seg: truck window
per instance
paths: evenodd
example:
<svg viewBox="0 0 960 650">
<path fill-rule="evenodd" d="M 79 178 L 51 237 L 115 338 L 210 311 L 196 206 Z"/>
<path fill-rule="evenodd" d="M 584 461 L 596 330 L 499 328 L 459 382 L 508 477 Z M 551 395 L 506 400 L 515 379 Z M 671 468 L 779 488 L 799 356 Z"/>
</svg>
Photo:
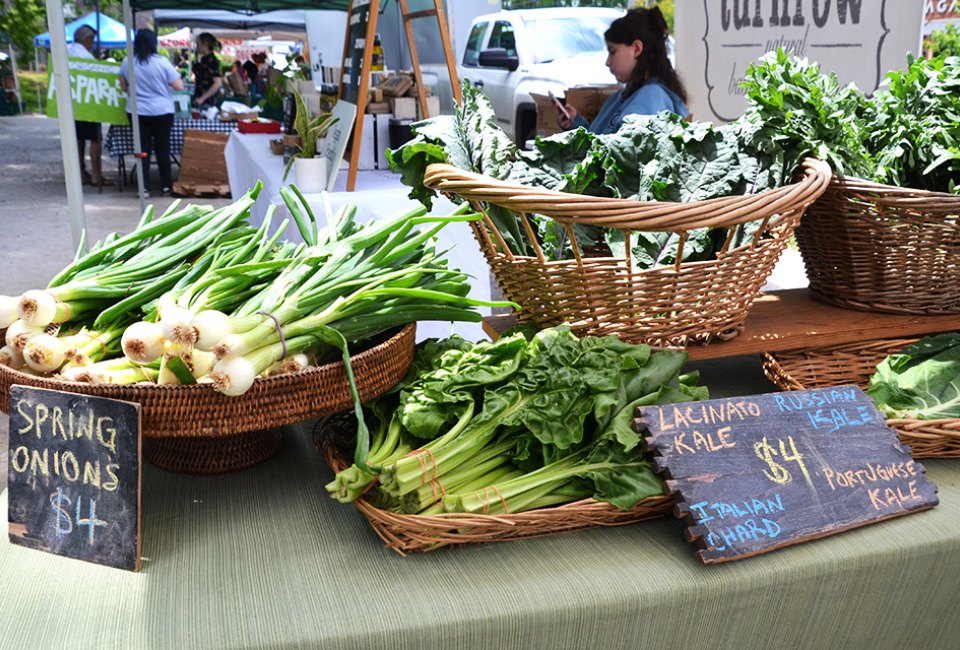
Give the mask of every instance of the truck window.
<svg viewBox="0 0 960 650">
<path fill-rule="evenodd" d="M 497 21 L 494 25 L 490 39 L 488 44 L 488 48 L 503 48 L 506 52 L 508 56 L 517 56 L 516 46 L 516 42 L 512 24 L 506 21 Z"/>
<path fill-rule="evenodd" d="M 531 41 L 534 45 L 534 62 L 545 63 L 558 59 L 586 53 L 606 53 L 606 45 L 603 35 L 613 19 L 612 17 L 581 16 L 580 17 L 546 18 L 529 21 L 528 28 L 531 34 Z"/>
<path fill-rule="evenodd" d="M 472 28 L 467 43 L 463 58 L 463 65 L 468 66 L 477 66 L 483 37 L 487 29 L 488 23 L 479 23 Z"/>
</svg>

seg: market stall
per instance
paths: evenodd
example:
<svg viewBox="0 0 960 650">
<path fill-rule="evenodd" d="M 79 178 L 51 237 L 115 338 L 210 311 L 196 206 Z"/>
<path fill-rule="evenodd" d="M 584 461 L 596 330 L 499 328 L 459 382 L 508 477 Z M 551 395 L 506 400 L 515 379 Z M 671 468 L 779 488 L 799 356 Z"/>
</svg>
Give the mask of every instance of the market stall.
<svg viewBox="0 0 960 650">
<path fill-rule="evenodd" d="M 855 114 L 872 134 L 902 133 L 903 102 L 923 83 L 956 85 L 960 61 L 910 63 L 912 82 L 868 99 L 780 51 L 750 71 L 752 106 L 739 124 L 699 124 L 668 112 L 629 119 L 618 132 L 538 142 L 523 156 L 496 125 L 488 99 L 468 85 L 457 114 L 433 120 L 394 158 L 411 187 L 390 187 L 390 176 L 373 174 L 366 221 L 348 205 L 367 193 L 323 192 L 304 196 L 279 182 L 281 157 L 267 155 L 269 136 L 231 134 L 228 153 L 235 203 L 220 209 L 178 205 L 82 252 L 49 285 L 7 303 L 7 350 L 0 351 L 0 405 L 17 424 L 10 487 L 0 498 L 11 524 L 10 542 L 0 543 L 0 570 L 13 579 L 0 604 L 18 614 L 0 622 L 3 638 L 25 645 L 58 645 L 81 638 L 122 645 L 389 647 L 830 647 L 948 647 L 960 628 L 953 591 L 960 529 L 960 490 L 956 482 L 960 340 L 956 334 L 956 196 L 949 194 L 960 160 L 941 151 L 954 134 L 939 110 L 918 111 L 917 142 L 944 137 L 915 156 L 921 166 L 877 166 L 876 142 L 843 128 Z M 108 464 L 118 440 L 94 431 L 64 434 L 63 409 L 41 435 L 52 403 L 30 399 L 38 388 L 83 404 L 112 397 L 133 405 L 137 426 L 125 428 L 132 500 L 123 513 L 139 543 L 135 559 L 150 579 L 24 549 L 56 546 L 72 533 L 85 555 L 110 513 L 66 509 L 63 488 L 108 489 L 93 468 L 71 472 L 66 446 L 85 437 Z M 414 346 L 414 331 L 430 320 L 476 322 L 486 301 L 485 269 L 517 307 L 514 333 L 486 325 L 495 341 L 450 339 Z M 873 377 L 799 372 L 806 361 L 848 367 L 849 344 L 883 334 L 944 335 L 887 350 Z M 764 296 L 761 291 L 795 232 L 811 276 L 810 289 Z M 855 275 L 831 287 L 823 268 Z M 904 192 L 880 181 L 935 185 Z M 285 216 L 291 217 L 285 240 L 272 235 Z M 934 416 L 937 432 L 910 428 Z M 815 265 L 838 249 L 844 260 Z M 810 295 L 835 307 L 814 310 Z M 916 92 L 927 101 L 951 94 Z M 433 209 L 409 203 L 409 191 Z"/>
</svg>

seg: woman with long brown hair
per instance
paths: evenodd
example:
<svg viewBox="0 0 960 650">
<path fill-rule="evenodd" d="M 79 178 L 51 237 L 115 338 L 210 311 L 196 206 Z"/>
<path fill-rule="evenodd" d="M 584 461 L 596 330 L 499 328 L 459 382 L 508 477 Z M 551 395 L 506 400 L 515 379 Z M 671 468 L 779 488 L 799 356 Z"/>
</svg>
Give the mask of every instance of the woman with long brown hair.
<svg viewBox="0 0 960 650">
<path fill-rule="evenodd" d="M 613 21 L 609 29 L 604 33 L 608 54 L 606 65 L 618 82 L 625 84 L 623 88 L 607 98 L 596 118 L 591 123 L 579 115 L 574 107 L 566 105 L 567 115 L 559 114 L 559 123 L 564 128 L 584 127 L 595 133 L 614 133 L 622 126 L 624 116 L 631 114 L 656 114 L 666 109 L 686 118 L 689 113 L 686 103 L 686 92 L 668 57 L 667 48 L 668 30 L 666 22 L 659 8 L 632 8 L 623 16 Z"/>
</svg>

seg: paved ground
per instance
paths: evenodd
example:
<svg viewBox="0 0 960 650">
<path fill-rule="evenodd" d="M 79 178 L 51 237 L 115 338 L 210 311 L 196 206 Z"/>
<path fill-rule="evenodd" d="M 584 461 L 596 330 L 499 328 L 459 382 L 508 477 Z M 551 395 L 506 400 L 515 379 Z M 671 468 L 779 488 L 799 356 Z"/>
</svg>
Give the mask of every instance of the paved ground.
<svg viewBox="0 0 960 650">
<path fill-rule="evenodd" d="M 71 261 L 74 253 L 69 218 L 57 121 L 46 117 L 26 115 L 0 118 L 0 231 L 7 242 L 6 253 L 0 255 L 0 294 L 16 295 L 28 289 L 44 287 L 52 276 Z M 128 187 L 123 193 L 115 187 L 103 188 L 102 194 L 88 185 L 84 190 L 86 223 L 89 241 L 98 241 L 111 232 L 129 232 L 139 219 L 140 205 L 135 191 Z M 0 488 L 6 486 L 7 464 L 7 416 L 0 415 Z M 115 162 L 104 156 L 104 176 L 115 180 L 117 172 Z M 165 208 L 173 198 L 149 199 L 159 211 Z M 227 199 L 193 199 L 216 205 L 229 204 Z M 154 195 L 159 195 L 159 181 L 154 168 Z"/>
</svg>

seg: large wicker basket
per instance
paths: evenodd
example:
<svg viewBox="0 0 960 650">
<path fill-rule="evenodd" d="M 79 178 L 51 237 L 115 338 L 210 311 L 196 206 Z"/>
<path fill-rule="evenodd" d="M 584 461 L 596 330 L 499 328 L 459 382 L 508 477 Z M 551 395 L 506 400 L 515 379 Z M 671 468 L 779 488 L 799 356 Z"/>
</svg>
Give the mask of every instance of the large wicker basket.
<svg viewBox="0 0 960 650">
<path fill-rule="evenodd" d="M 884 358 L 900 351 L 919 340 L 914 338 L 871 341 L 826 348 L 784 353 L 764 354 L 763 366 L 766 376 L 782 390 L 799 390 L 851 384 L 866 388 L 870 377 Z M 911 447 L 913 456 L 917 458 L 941 457 L 946 458 L 960 458 L 960 419 L 932 420 L 902 419 L 888 419 L 887 424 L 898 432 L 901 441 Z"/>
<path fill-rule="evenodd" d="M 835 177 L 827 190 L 807 211 L 796 233 L 813 296 L 824 302 L 858 310 L 922 314 L 960 313 L 960 196 L 888 186 L 848 177 Z"/>
<path fill-rule="evenodd" d="M 647 498 L 627 512 L 604 502 L 586 499 L 562 505 L 513 514 L 492 515 L 448 513 L 428 516 L 395 513 L 377 508 L 362 498 L 353 503 L 369 522 L 386 547 L 404 555 L 414 552 L 425 552 L 448 546 L 488 542 L 499 542 L 575 531 L 586 528 L 623 525 L 668 515 L 676 504 L 676 497 L 667 495 Z M 314 430 L 315 442 L 333 471 L 337 472 L 350 464 L 331 440 L 332 435 L 327 427 L 341 428 L 344 421 L 334 418 Z"/>
<path fill-rule="evenodd" d="M 243 468 L 267 459 L 279 449 L 281 438 L 277 427 L 350 409 L 353 404 L 343 362 L 325 364 L 296 373 L 256 379 L 251 389 L 239 397 L 226 396 L 203 384 L 183 386 L 138 384 L 129 386 L 80 383 L 30 375 L 0 365 L 0 410 L 9 413 L 9 387 L 16 384 L 140 403 L 144 456 L 162 468 L 188 473 L 219 473 Z M 351 364 L 360 398 L 365 401 L 378 396 L 394 385 L 403 377 L 412 361 L 415 345 L 416 325 L 412 323 L 378 339 L 374 344 L 351 357 Z"/>
<path fill-rule="evenodd" d="M 504 182 L 439 163 L 428 167 L 423 182 L 431 188 L 467 199 L 485 218 L 470 224 L 505 298 L 520 304 L 517 321 L 547 327 L 569 321 L 579 334 L 602 335 L 613 334 L 632 342 L 683 344 L 733 338 L 741 331 L 746 315 L 807 208 L 827 187 L 832 173 L 826 163 L 808 159 L 798 183 L 752 195 L 726 197 L 685 204 L 637 201 L 570 194 Z M 679 233 L 682 246 L 688 232 L 700 228 L 726 228 L 728 235 L 715 260 L 687 262 L 646 270 L 635 269 L 629 245 L 625 257 L 592 257 L 578 248 L 572 227 L 576 224 L 601 226 L 620 230 L 628 243 L 634 231 Z M 573 246 L 574 260 L 547 261 L 534 235 L 528 214 L 550 216 L 564 227 Z M 488 206 L 497 205 L 516 215 L 537 256 L 523 256 L 512 250 L 489 216 Z M 761 223 L 754 237 L 744 245 L 732 246 L 737 226 L 753 221 Z"/>
</svg>

